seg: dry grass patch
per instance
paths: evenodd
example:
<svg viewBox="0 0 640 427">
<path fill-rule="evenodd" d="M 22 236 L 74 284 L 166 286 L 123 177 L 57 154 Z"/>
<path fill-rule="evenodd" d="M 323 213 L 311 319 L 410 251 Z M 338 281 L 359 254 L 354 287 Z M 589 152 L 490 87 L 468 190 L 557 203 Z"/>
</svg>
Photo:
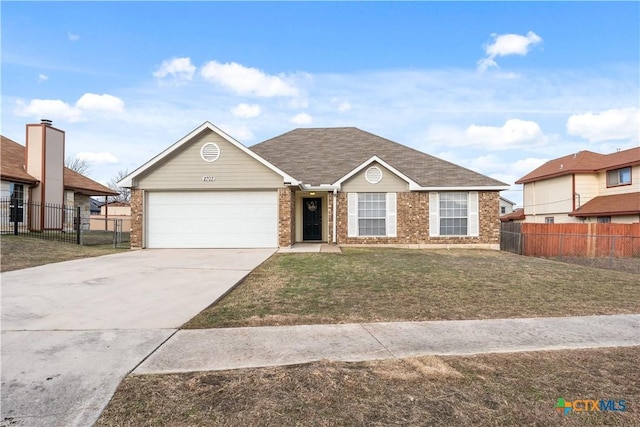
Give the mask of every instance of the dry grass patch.
<svg viewBox="0 0 640 427">
<path fill-rule="evenodd" d="M 419 250 L 346 248 L 343 254 L 277 254 L 253 272 L 235 289 L 222 300 L 201 313 L 184 326 L 190 328 L 394 321 L 445 320 L 640 313 L 640 276 L 487 250 Z"/>
<path fill-rule="evenodd" d="M 1 249 L 0 258 L 0 262 L 1 272 L 21 269 L 70 260 L 99 256 L 116 253 L 128 250 L 129 249 L 115 249 L 109 245 L 105 246 L 82 246 L 70 243 L 66 243 L 19 236 L 5 235 L 0 238 Z"/>
<path fill-rule="evenodd" d="M 569 426 L 600 425 L 640 426 L 640 369 L 636 361 L 640 358 L 640 347 L 629 348 L 562 351 L 453 357 L 429 357 L 357 363 L 321 362 L 296 366 L 169 375 L 130 376 L 120 386 L 95 426 L 297 426 L 484 425 L 552 425 Z M 584 399 L 623 399 L 627 401 L 627 412 L 573 413 L 563 417 L 553 407 L 560 396 L 567 400 Z"/>
</svg>

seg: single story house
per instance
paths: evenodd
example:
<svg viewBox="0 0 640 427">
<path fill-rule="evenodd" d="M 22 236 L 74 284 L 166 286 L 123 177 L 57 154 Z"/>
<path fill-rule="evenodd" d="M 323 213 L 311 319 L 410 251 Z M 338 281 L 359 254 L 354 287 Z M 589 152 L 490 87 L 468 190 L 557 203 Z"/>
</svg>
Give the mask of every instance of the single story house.
<svg viewBox="0 0 640 427">
<path fill-rule="evenodd" d="M 72 227 L 66 220 L 68 216 L 53 213 L 50 209 L 38 209 L 39 214 L 29 216 L 29 206 L 55 206 L 61 209 L 81 207 L 82 227 L 89 230 L 89 219 L 91 207 L 91 196 L 112 196 L 118 193 L 64 166 L 64 147 L 65 135 L 64 131 L 54 128 L 50 121 L 44 120 L 39 124 L 27 124 L 26 129 L 26 147 L 1 135 L 1 165 L 0 198 L 6 203 L 2 203 L 2 228 L 12 229 L 10 224 L 16 219 L 18 223 L 28 226 L 30 230 L 62 229 Z M 18 204 L 17 218 L 10 217 L 9 200 Z"/>
<path fill-rule="evenodd" d="M 389 140 L 352 127 L 297 129 L 248 148 L 210 123 L 206 122 L 124 178 L 118 185 L 131 188 L 132 227 L 131 242 L 133 248 L 210 248 L 289 247 L 299 242 L 325 242 L 343 245 L 386 244 L 420 247 L 435 245 L 466 245 L 498 248 L 499 242 L 499 192 L 510 187 L 504 183 Z"/>
</svg>

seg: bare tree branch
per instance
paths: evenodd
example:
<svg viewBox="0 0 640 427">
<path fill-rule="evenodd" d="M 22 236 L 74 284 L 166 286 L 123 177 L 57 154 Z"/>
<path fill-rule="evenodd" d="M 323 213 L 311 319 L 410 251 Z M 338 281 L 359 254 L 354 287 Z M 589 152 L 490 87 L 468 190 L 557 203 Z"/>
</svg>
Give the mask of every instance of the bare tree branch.
<svg viewBox="0 0 640 427">
<path fill-rule="evenodd" d="M 111 202 L 117 202 L 130 203 L 131 197 L 131 193 L 129 188 L 121 187 L 118 186 L 117 183 L 129 174 L 128 169 L 118 171 L 116 175 L 107 183 L 108 187 L 115 191 L 119 193 L 117 196 L 111 196 L 110 199 Z"/>
<path fill-rule="evenodd" d="M 90 171 L 90 165 L 85 159 L 81 159 L 77 157 L 73 158 L 74 157 L 67 157 L 65 160 L 65 166 L 70 169 L 78 173 L 83 175 L 87 175 Z"/>
</svg>

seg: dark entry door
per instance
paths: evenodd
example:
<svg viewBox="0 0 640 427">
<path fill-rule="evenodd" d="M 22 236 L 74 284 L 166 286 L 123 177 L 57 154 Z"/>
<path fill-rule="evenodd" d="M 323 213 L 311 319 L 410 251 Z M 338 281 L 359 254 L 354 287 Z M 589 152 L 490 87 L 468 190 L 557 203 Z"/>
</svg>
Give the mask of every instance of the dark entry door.
<svg viewBox="0 0 640 427">
<path fill-rule="evenodd" d="M 303 240 L 322 240 L 322 208 L 321 204 L 322 200 L 321 198 L 303 198 Z"/>
</svg>

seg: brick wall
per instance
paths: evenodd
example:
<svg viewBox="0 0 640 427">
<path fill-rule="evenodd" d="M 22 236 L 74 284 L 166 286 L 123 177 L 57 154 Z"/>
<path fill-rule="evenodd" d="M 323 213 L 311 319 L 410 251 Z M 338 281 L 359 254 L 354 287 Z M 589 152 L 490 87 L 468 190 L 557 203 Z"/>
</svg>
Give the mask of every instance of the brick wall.
<svg viewBox="0 0 640 427">
<path fill-rule="evenodd" d="M 499 244 L 499 229 L 500 225 L 498 212 L 499 200 L 499 193 L 494 191 L 488 192 L 479 192 L 479 237 L 429 237 L 429 192 L 397 192 L 397 237 L 392 238 L 386 237 L 348 237 L 347 229 L 348 225 L 347 198 L 347 193 L 338 193 L 337 228 L 338 244 L 405 244 L 409 245 L 420 244 Z"/>
<path fill-rule="evenodd" d="M 295 203 L 295 193 L 288 187 L 278 189 L 279 222 L 278 227 L 278 243 L 280 247 L 288 247 L 294 244 L 295 228 L 295 213 L 294 209 Z"/>
<path fill-rule="evenodd" d="M 143 238 L 143 201 L 144 191 L 139 189 L 131 189 L 131 232 L 130 237 L 132 249 L 138 249 L 142 248 Z"/>
</svg>

